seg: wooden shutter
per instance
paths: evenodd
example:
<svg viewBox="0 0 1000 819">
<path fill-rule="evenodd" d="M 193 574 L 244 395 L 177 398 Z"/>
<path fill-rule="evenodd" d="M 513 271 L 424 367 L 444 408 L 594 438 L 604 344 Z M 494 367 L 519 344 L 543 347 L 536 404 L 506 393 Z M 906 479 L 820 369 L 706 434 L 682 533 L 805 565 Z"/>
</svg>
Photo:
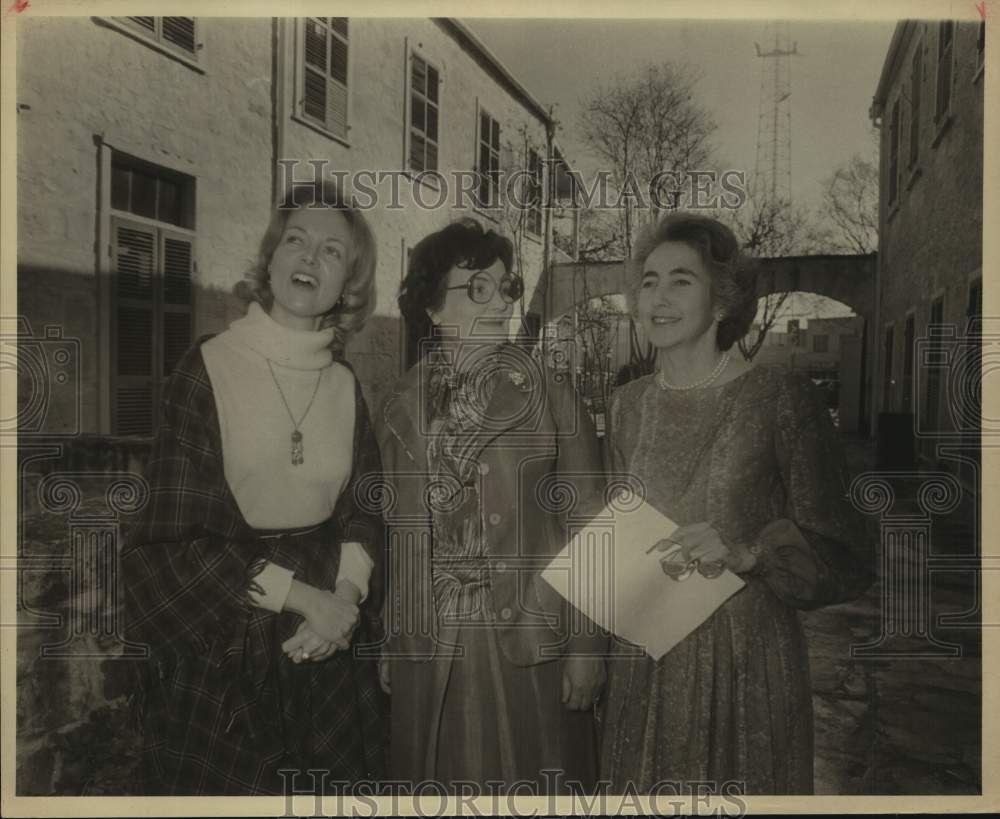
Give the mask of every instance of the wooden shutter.
<svg viewBox="0 0 1000 819">
<path fill-rule="evenodd" d="M 153 337 L 156 297 L 154 283 L 155 266 L 157 257 L 157 237 L 155 228 L 116 218 L 112 218 L 112 269 L 115 280 L 114 318 L 115 328 L 112 356 L 113 387 L 112 422 L 115 433 L 123 435 L 148 435 L 152 433 L 154 418 L 154 379 L 155 369 Z"/>
<path fill-rule="evenodd" d="M 170 374 L 191 343 L 193 333 L 192 298 L 193 246 L 191 237 L 163 230 L 162 235 L 163 304 L 161 373 L 164 378 Z"/>
<path fill-rule="evenodd" d="M 195 22 L 193 17 L 162 17 L 162 37 L 165 42 L 194 54 L 196 49 L 195 32 Z"/>
<path fill-rule="evenodd" d="M 326 128 L 339 136 L 346 137 L 348 129 L 348 59 L 349 49 L 347 36 L 348 26 L 347 18 L 307 18 L 304 24 L 302 44 L 302 73 L 303 80 L 302 111 L 304 116 L 316 120 Z"/>
<path fill-rule="evenodd" d="M 126 19 L 135 25 L 147 31 L 151 34 L 155 34 L 156 26 L 156 17 L 127 17 Z"/>
<path fill-rule="evenodd" d="M 194 246 L 192 236 L 115 217 L 112 221 L 112 267 L 115 277 L 114 331 L 112 348 L 113 394 L 112 425 L 116 435 L 152 435 L 157 423 L 163 383 L 193 341 L 193 282 Z"/>
</svg>

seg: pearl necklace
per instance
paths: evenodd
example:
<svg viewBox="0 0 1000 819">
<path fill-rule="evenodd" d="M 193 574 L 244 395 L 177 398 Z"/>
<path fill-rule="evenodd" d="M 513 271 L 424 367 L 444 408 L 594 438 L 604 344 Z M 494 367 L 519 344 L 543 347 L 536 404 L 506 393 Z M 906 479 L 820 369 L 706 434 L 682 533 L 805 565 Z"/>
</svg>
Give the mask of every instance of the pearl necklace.
<svg viewBox="0 0 1000 819">
<path fill-rule="evenodd" d="M 730 360 L 730 354 L 726 351 L 720 359 L 713 371 L 707 376 L 699 381 L 686 385 L 681 386 L 672 384 L 666 380 L 662 370 L 658 370 L 656 376 L 656 383 L 662 390 L 686 391 L 708 386 L 716 380 L 725 369 Z"/>
</svg>

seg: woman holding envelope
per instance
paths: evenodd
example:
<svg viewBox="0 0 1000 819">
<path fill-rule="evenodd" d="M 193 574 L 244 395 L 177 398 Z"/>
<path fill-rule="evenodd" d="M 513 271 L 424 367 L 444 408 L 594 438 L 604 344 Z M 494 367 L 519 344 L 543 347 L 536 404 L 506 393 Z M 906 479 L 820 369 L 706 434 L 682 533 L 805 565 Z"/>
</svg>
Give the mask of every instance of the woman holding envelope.
<svg viewBox="0 0 1000 819">
<path fill-rule="evenodd" d="M 636 243 L 628 291 L 633 310 L 657 353 L 658 371 L 620 387 L 611 400 L 608 454 L 612 471 L 630 473 L 643 482 L 646 500 L 680 526 L 656 545 L 662 557 L 664 595 L 694 571 L 708 578 L 735 572 L 746 584 L 657 662 L 646 656 L 611 662 L 600 771 L 618 793 L 630 782 L 642 792 L 667 779 L 686 791 L 699 781 L 743 783 L 746 793 L 775 794 L 813 792 L 813 731 L 807 648 L 797 612 L 860 596 L 871 581 L 870 554 L 860 522 L 848 499 L 848 485 L 835 431 L 809 380 L 793 372 L 750 366 L 728 351 L 748 330 L 756 312 L 756 276 L 741 257 L 734 234 L 720 222 L 698 215 L 672 213 L 649 227 Z"/>
<path fill-rule="evenodd" d="M 394 387 L 378 417 L 378 436 L 388 488 L 385 494 L 390 566 L 387 619 L 390 634 L 383 662 L 383 684 L 391 693 L 390 778 L 407 781 L 435 780 L 452 789 L 462 782 L 505 787 L 532 782 L 533 793 L 563 790 L 569 779 L 593 787 L 598 754 L 592 707 L 603 686 L 606 639 L 570 616 L 570 607 L 537 575 L 566 543 L 566 518 L 592 502 L 600 506 L 604 484 L 599 447 L 592 425 L 568 383 L 557 384 L 524 348 L 505 343 L 513 305 L 524 287 L 512 270 L 512 242 L 466 218 L 424 238 L 414 249 L 398 302 L 421 358 Z"/>
</svg>

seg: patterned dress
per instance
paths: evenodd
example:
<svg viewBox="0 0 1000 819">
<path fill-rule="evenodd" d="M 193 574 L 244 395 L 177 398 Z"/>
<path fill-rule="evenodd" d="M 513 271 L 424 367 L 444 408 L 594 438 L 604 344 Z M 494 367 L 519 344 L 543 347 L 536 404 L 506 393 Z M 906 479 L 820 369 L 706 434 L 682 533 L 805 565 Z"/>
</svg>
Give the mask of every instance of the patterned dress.
<svg viewBox="0 0 1000 819">
<path fill-rule="evenodd" d="M 626 658 L 624 648 L 610 664 L 600 771 L 618 793 L 630 783 L 643 793 L 663 781 L 677 782 L 685 793 L 698 781 L 737 782 L 746 794 L 812 793 L 813 786 L 813 728 L 807 647 L 796 609 L 807 609 L 855 598 L 870 584 L 872 551 L 848 499 L 848 485 L 836 434 L 811 384 L 805 378 L 776 369 L 756 368 L 725 384 L 688 392 L 660 390 L 651 376 L 638 379 L 619 390 L 611 400 L 609 456 L 613 470 L 632 473 L 644 483 L 647 500 L 679 525 L 708 520 L 726 541 L 758 545 L 761 551 L 754 571 L 743 577 L 747 584 L 657 663 L 648 657 Z"/>
</svg>

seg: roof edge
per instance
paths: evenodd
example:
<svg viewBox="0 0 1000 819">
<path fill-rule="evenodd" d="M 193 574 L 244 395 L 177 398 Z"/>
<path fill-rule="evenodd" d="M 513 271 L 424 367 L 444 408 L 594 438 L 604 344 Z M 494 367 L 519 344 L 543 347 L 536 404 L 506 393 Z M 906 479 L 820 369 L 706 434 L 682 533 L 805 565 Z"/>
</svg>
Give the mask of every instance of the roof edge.
<svg viewBox="0 0 1000 819">
<path fill-rule="evenodd" d="M 554 126 L 554 121 L 544 106 L 519 82 L 500 60 L 467 26 L 455 18 L 431 18 L 463 47 L 472 52 L 503 86 L 539 119 L 547 126 Z"/>
<path fill-rule="evenodd" d="M 888 93 L 888 88 L 904 47 L 908 44 L 911 35 L 918 21 L 913 19 L 899 21 L 896 26 L 883 64 L 877 88 L 874 95 L 869 115 L 872 120 L 881 115 Z"/>
</svg>

